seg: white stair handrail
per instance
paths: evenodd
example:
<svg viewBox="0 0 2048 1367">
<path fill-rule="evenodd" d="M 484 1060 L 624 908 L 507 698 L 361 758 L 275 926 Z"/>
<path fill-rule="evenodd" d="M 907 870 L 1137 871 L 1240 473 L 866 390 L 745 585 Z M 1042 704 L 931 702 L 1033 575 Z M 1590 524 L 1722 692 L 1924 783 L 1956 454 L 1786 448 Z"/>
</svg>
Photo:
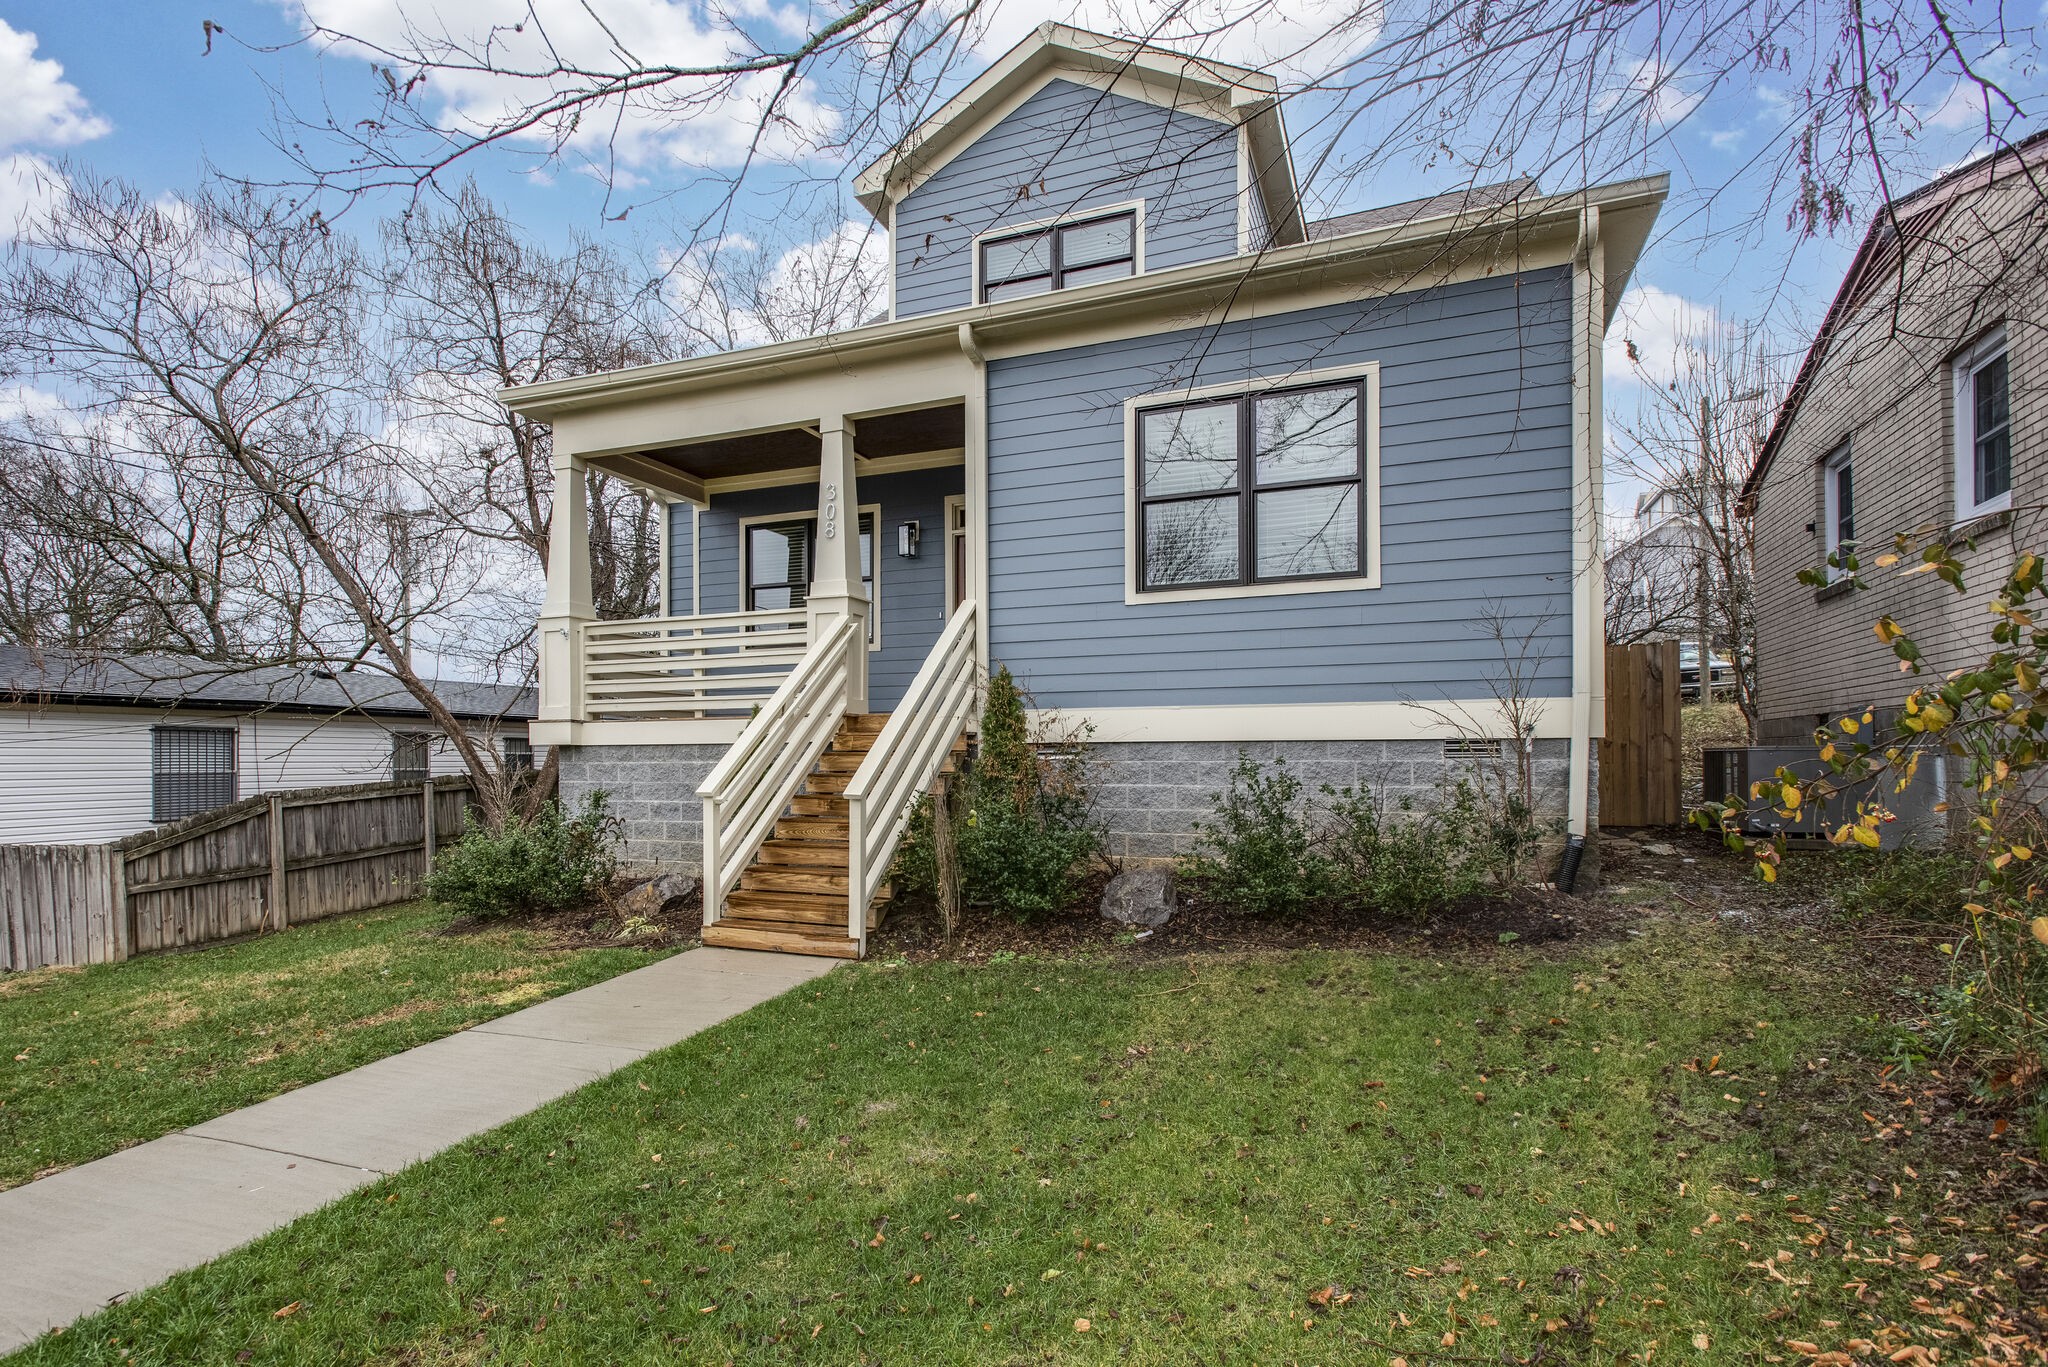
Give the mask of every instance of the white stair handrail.
<svg viewBox="0 0 2048 1367">
<path fill-rule="evenodd" d="M 703 921 L 713 925 L 723 913 L 724 902 L 761 845 L 836 734 L 844 717 L 851 666 L 850 652 L 862 625 L 852 617 L 833 620 L 696 790 L 703 801 Z"/>
<path fill-rule="evenodd" d="M 881 885 L 912 814 L 915 799 L 931 785 L 968 720 L 976 694 L 976 603 L 963 600 L 947 623 L 898 706 L 894 709 L 845 791 L 849 828 L 849 934 L 865 953 L 867 909 Z"/>
</svg>

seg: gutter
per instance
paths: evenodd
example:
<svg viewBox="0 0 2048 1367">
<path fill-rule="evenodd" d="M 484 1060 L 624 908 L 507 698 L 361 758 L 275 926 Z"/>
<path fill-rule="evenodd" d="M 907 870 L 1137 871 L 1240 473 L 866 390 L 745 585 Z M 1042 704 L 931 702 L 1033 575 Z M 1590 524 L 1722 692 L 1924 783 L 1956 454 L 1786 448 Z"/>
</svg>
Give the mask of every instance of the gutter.
<svg viewBox="0 0 2048 1367">
<path fill-rule="evenodd" d="M 842 367 L 864 356 L 957 350 L 960 326 L 970 326 L 983 344 L 1003 341 L 1005 334 L 1082 323 L 1094 316 L 1128 319 L 1135 309 L 1172 307 L 1182 295 L 1207 308 L 1218 302 L 1207 294 L 1220 289 L 1228 300 L 1255 283 L 1280 283 L 1293 274 L 1322 275 L 1379 264 L 1381 259 L 1450 242 L 1465 233 L 1478 240 L 1507 234 L 1573 230 L 1588 208 L 1654 210 L 1667 195 L 1669 176 L 1659 175 L 1506 205 L 1466 210 L 1262 252 L 1250 258 L 1232 256 L 1115 281 L 994 304 L 973 305 L 783 343 L 501 389 L 496 396 L 508 409 L 539 420 L 582 407 L 650 399 L 767 374 Z"/>
</svg>

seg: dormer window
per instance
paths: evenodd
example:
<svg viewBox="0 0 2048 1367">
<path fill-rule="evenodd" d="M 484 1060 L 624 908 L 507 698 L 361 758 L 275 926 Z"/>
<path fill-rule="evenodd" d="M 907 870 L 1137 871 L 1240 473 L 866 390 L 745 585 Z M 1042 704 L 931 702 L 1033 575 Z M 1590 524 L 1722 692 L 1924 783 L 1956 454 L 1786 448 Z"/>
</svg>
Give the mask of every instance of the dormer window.
<svg viewBox="0 0 2048 1367">
<path fill-rule="evenodd" d="M 1126 210 L 1076 222 L 1059 224 L 982 239 L 979 248 L 981 302 L 991 303 L 1135 275 L 1137 264 L 1137 211 Z"/>
</svg>

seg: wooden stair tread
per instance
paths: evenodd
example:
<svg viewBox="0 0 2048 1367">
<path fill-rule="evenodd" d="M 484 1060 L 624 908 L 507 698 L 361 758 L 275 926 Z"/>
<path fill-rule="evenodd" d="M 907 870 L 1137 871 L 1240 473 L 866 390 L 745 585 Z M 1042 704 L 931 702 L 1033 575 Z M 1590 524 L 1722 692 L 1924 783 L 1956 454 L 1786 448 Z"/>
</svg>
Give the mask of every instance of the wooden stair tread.
<svg viewBox="0 0 2048 1367">
<path fill-rule="evenodd" d="M 847 899 L 845 894 L 829 895 L 768 889 L 741 889 L 727 894 L 727 917 L 736 916 L 759 921 L 784 921 L 814 925 L 844 927 L 847 919 Z"/>
<path fill-rule="evenodd" d="M 843 869 L 836 872 L 815 867 L 766 865 L 757 860 L 742 875 L 738 889 L 745 891 L 779 891 L 845 897 L 849 887 L 849 874 Z"/>
<path fill-rule="evenodd" d="M 819 957 L 853 959 L 859 956 L 859 943 L 843 935 L 807 934 L 793 927 L 776 923 L 761 923 L 726 917 L 705 928 L 702 937 L 703 943 L 710 946 L 798 954 Z"/>
</svg>

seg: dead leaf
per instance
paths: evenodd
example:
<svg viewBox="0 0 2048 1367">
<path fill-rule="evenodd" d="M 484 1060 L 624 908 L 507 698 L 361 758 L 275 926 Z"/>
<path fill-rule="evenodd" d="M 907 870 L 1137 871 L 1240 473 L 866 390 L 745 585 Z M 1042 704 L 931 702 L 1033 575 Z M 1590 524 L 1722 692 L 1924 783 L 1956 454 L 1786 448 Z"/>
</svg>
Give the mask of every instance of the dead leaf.
<svg viewBox="0 0 2048 1367">
<path fill-rule="evenodd" d="M 1074 1322 L 1074 1328 L 1076 1332 L 1085 1333 L 1089 1332 L 1092 1327 L 1090 1320 L 1086 1318 L 1077 1318 Z"/>
<path fill-rule="evenodd" d="M 274 1311 L 273 1318 L 281 1319 L 289 1317 L 297 1313 L 302 1307 L 302 1301 L 294 1301 Z"/>
<path fill-rule="evenodd" d="M 1327 1286 L 1309 1295 L 1308 1300 L 1311 1304 L 1321 1307 L 1328 1305 L 1336 1292 L 1335 1286 Z"/>
</svg>

